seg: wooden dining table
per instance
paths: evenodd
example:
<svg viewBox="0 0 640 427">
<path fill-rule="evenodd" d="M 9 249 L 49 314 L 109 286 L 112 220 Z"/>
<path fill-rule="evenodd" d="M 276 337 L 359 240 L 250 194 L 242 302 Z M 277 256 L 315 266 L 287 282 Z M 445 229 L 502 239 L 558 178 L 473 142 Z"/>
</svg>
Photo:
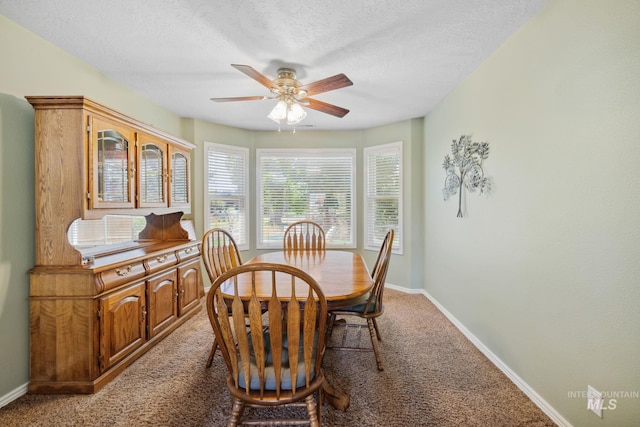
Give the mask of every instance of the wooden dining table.
<svg viewBox="0 0 640 427">
<path fill-rule="evenodd" d="M 365 301 L 373 285 L 373 281 L 364 260 L 361 255 L 353 252 L 336 250 L 316 251 L 301 250 L 303 251 L 277 251 L 260 254 L 246 263 L 273 263 L 284 264 L 296 267 L 304 271 L 316 280 L 324 293 L 329 311 L 345 308 Z M 335 389 L 326 380 L 323 389 L 328 403 L 340 410 L 346 410 L 349 405 L 349 398 L 348 394 Z M 248 299 L 251 294 L 251 287 L 255 285 L 257 296 L 268 298 L 272 292 L 270 279 L 262 282 L 257 274 L 255 283 L 238 283 L 240 295 L 246 295 Z M 221 286 L 222 294 L 233 294 L 232 289 L 224 290 L 227 286 L 234 286 L 230 282 Z M 287 297 L 287 287 L 282 288 L 283 293 L 277 292 L 280 296 Z"/>
<path fill-rule="evenodd" d="M 365 301 L 373 285 L 373 281 L 362 256 L 352 252 L 336 250 L 314 251 L 301 250 L 303 251 L 282 251 L 270 252 L 259 255 L 248 261 L 248 263 L 273 263 L 284 264 L 296 267 L 306 272 L 318 282 L 326 298 L 329 311 L 345 308 Z M 264 289 L 260 289 L 260 283 L 256 283 L 258 287 L 258 295 L 271 296 L 270 280 Z"/>
</svg>

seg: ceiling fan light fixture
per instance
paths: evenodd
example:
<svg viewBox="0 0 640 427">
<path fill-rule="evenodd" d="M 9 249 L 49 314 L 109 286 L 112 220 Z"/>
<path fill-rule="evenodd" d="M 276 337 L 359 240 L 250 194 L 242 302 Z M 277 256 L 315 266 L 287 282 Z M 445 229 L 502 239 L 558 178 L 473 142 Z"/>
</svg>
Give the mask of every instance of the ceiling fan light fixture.
<svg viewBox="0 0 640 427">
<path fill-rule="evenodd" d="M 287 125 L 293 125 L 297 124 L 303 120 L 307 115 L 306 111 L 297 103 L 292 103 L 289 107 L 287 114 Z"/>
<path fill-rule="evenodd" d="M 268 117 L 278 123 L 282 120 L 288 117 L 287 116 L 288 104 L 283 100 L 279 100 L 276 105 L 269 114 Z"/>
</svg>

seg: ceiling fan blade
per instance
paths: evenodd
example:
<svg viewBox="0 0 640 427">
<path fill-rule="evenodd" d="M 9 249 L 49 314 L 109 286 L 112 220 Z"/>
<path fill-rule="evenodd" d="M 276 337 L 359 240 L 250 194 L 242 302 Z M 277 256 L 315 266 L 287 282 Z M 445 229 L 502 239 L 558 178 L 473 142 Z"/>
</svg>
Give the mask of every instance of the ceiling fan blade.
<svg viewBox="0 0 640 427">
<path fill-rule="evenodd" d="M 331 104 L 327 103 L 317 100 L 309 98 L 304 98 L 302 100 L 305 106 L 312 109 L 328 114 L 341 118 L 345 116 L 350 111 L 344 108 Z M 307 103 L 308 101 L 308 105 L 305 105 Z"/>
<path fill-rule="evenodd" d="M 353 85 L 353 83 L 345 74 L 339 74 L 334 76 L 330 77 L 314 82 L 302 86 L 298 89 L 306 91 L 308 96 L 325 92 Z"/>
<path fill-rule="evenodd" d="M 242 101 L 263 100 L 268 98 L 265 96 L 247 96 L 245 97 L 238 97 L 216 98 L 210 98 L 212 101 L 217 102 L 224 102 L 238 101 Z"/>
<path fill-rule="evenodd" d="M 247 65 L 230 64 L 231 66 L 242 72 L 248 76 L 252 78 L 261 84 L 269 89 L 276 87 L 272 80 L 271 80 L 253 68 Z"/>
</svg>

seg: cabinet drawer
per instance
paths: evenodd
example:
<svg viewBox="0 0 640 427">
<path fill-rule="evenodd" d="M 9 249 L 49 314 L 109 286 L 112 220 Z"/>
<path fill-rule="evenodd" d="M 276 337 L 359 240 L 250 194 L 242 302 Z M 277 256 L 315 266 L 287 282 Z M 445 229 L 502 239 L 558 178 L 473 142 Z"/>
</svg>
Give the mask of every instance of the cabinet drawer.
<svg viewBox="0 0 640 427">
<path fill-rule="evenodd" d="M 200 252 L 199 245 L 195 245 L 187 248 L 183 248 L 176 251 L 179 262 L 182 262 L 186 260 L 194 258 L 200 255 Z"/>
<path fill-rule="evenodd" d="M 145 260 L 150 275 L 156 272 L 178 263 L 178 259 L 175 252 L 166 252 L 166 253 L 155 255 L 152 257 Z"/>
<path fill-rule="evenodd" d="M 142 262 L 135 263 L 127 264 L 99 273 L 99 279 L 103 284 L 104 287 L 103 291 L 105 291 L 139 278 L 143 277 L 146 273 L 145 268 Z"/>
</svg>

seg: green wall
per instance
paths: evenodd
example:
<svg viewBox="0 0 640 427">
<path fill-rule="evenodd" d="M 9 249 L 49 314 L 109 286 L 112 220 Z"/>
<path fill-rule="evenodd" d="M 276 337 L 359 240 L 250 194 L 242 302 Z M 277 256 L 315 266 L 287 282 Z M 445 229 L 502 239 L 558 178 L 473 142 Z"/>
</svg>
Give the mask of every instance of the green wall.
<svg viewBox="0 0 640 427">
<path fill-rule="evenodd" d="M 640 173 L 640 2 L 627 0 L 558 0 L 550 2 L 435 108 L 425 119 L 425 207 L 426 213 L 425 285 L 426 291 L 495 356 L 570 423 L 577 426 L 633 426 L 640 422 Z M 487 197 L 467 193 L 464 199 L 465 218 L 456 218 L 457 197 L 444 202 L 441 191 L 445 175 L 441 165 L 453 139 L 470 132 L 476 141 L 488 141 L 491 149 L 484 170 L 494 181 L 494 191 Z M 631 397 L 617 399 L 615 410 L 605 410 L 602 420 L 587 409 L 587 400 L 579 394 L 589 385 L 604 393 L 629 392 Z"/>
<path fill-rule="evenodd" d="M 0 93 L 0 397 L 26 382 L 29 377 L 29 322 L 28 301 L 29 291 L 27 271 L 33 266 L 35 254 L 34 167 L 34 135 L 33 124 L 34 112 L 29 104 L 12 96 Z"/>
</svg>

